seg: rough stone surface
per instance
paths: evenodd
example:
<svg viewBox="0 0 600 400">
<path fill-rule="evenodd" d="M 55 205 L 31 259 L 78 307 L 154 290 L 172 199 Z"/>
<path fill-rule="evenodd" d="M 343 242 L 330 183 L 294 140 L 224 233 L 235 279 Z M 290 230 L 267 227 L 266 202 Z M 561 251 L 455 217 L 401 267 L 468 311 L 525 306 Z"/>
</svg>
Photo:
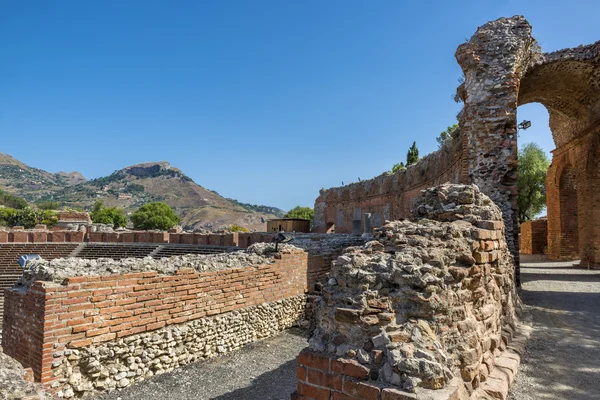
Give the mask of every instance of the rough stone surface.
<svg viewBox="0 0 600 400">
<path fill-rule="evenodd" d="M 482 366 L 504 349 L 503 335 L 512 337 L 518 303 L 514 285 L 513 261 L 505 242 L 501 210 L 473 185 L 443 185 L 425 191 L 415 204 L 412 221 L 394 221 L 375 231 L 373 240 L 360 247 L 350 248 L 334 262 L 329 280 L 316 307 L 317 327 L 309 342 L 311 350 L 330 356 L 341 357 L 365 366 L 371 380 L 412 391 L 419 387 L 430 389 L 443 389 L 455 377 L 460 377 L 474 390 L 487 375 Z"/>
<path fill-rule="evenodd" d="M 40 384 L 35 384 L 25 380 L 26 373 L 21 364 L 3 353 L 0 346 L 0 399 L 11 400 L 51 400 L 52 396 L 45 391 Z"/>
<path fill-rule="evenodd" d="M 244 251 L 229 253 L 205 255 L 186 255 L 160 259 L 155 259 L 148 257 L 141 259 L 134 258 L 119 260 L 104 258 L 93 260 L 74 258 L 55 259 L 50 261 L 44 260 L 38 260 L 28 263 L 17 283 L 22 286 L 30 287 L 36 280 L 61 283 L 68 277 L 83 276 L 97 276 L 149 271 L 155 271 L 164 275 L 172 275 L 178 270 L 184 268 L 192 268 L 199 272 L 214 271 L 231 268 L 238 268 L 249 265 L 258 265 L 271 263 L 275 245 L 266 243 L 256 243 Z M 282 253 L 293 251 L 296 247 L 289 245 L 280 245 L 279 249 Z"/>
<path fill-rule="evenodd" d="M 185 324 L 167 327 L 150 332 L 125 337 L 121 339 L 83 348 L 69 348 L 65 350 L 63 361 L 53 366 L 53 373 L 62 376 L 57 382 L 60 387 L 57 397 L 82 397 L 98 391 L 109 391 L 126 387 L 150 377 L 168 372 L 186 364 L 228 353 L 252 342 L 272 336 L 296 324 L 301 321 L 306 300 L 305 296 L 301 295 L 232 312 L 215 317 L 198 319 Z"/>
</svg>

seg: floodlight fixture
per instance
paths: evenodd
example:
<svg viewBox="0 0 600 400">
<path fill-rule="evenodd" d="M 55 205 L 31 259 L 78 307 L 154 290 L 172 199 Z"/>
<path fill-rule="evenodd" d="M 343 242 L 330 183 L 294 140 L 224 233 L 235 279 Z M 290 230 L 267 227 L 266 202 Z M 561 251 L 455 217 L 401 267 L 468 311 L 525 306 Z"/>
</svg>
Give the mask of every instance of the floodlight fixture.
<svg viewBox="0 0 600 400">
<path fill-rule="evenodd" d="M 531 122 L 532 121 L 524 120 L 518 125 L 518 129 L 521 130 L 526 130 L 531 127 Z"/>
<path fill-rule="evenodd" d="M 287 243 L 293 240 L 294 239 L 291 235 L 287 235 L 281 232 L 280 232 L 273 238 L 273 242 L 275 242 L 275 251 L 278 251 L 278 244 L 281 243 Z"/>
</svg>

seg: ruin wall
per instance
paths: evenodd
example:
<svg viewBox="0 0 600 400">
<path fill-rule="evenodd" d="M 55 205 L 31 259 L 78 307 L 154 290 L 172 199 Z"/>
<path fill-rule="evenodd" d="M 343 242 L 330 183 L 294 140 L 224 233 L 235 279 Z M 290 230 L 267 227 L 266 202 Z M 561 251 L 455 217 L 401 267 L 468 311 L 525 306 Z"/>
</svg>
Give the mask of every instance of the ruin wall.
<svg viewBox="0 0 600 400">
<path fill-rule="evenodd" d="M 548 220 L 544 218 L 536 220 L 528 221 L 521 223 L 520 228 L 520 252 L 524 254 L 543 254 L 547 251 L 548 237 Z"/>
<path fill-rule="evenodd" d="M 375 178 L 344 186 L 321 191 L 320 196 L 315 200 L 313 227 L 313 232 L 328 232 L 333 226 L 336 233 L 353 233 L 353 225 L 355 225 L 354 233 L 362 233 L 361 221 L 365 213 L 370 213 L 372 217 L 372 227 L 382 227 L 385 221 L 397 220 L 409 217 L 414 199 L 419 196 L 421 190 L 444 183 L 463 183 L 466 179 L 464 149 L 464 136 L 457 130 L 452 137 L 444 143 L 441 149 L 428 155 L 421 159 L 415 164 L 394 173 L 385 173 Z"/>
<path fill-rule="evenodd" d="M 172 370 L 180 365 L 234 350 L 250 342 L 270 336 L 294 324 L 303 316 L 306 300 L 307 253 L 299 249 L 284 245 L 281 253 L 250 255 L 183 256 L 149 266 L 148 260 L 132 259 L 116 261 L 81 260 L 67 259 L 29 263 L 18 286 L 6 290 L 6 296 L 2 345 L 5 353 L 32 369 L 35 379 L 60 396 L 67 398 L 92 392 L 125 387 L 150 376 Z M 69 267 L 75 260 L 83 263 L 77 268 Z M 210 262 L 216 256 L 230 261 Z"/>
<path fill-rule="evenodd" d="M 321 298 L 315 302 L 316 327 L 309 341 L 309 347 L 300 354 L 298 369 L 298 388 L 292 399 L 311 400 L 325 398 L 399 399 L 448 398 L 466 399 L 476 392 L 473 398 L 499 397 L 493 382 L 504 372 L 493 369 L 511 339 L 516 328 L 519 303 L 514 281 L 514 266 L 504 235 L 504 225 L 500 209 L 474 185 L 443 185 L 428 190 L 417 200 L 411 220 L 389 222 L 375 232 L 374 239 L 363 246 L 350 249 L 335 261 Z"/>
</svg>

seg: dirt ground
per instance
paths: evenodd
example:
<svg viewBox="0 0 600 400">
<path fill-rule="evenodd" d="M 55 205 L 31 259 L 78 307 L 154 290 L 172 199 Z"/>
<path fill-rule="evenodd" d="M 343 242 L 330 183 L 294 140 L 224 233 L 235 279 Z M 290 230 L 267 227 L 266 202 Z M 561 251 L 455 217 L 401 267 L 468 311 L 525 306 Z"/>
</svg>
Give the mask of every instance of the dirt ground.
<svg viewBox="0 0 600 400">
<path fill-rule="evenodd" d="M 588 270 L 573 266 L 574 262 L 550 262 L 541 257 L 527 256 L 521 259 L 521 269 L 523 288 L 521 295 L 525 308 L 533 322 L 534 330 L 527 344 L 527 349 L 515 381 L 510 390 L 509 399 L 518 400 L 562 399 L 577 400 L 600 400 L 600 271 Z"/>
<path fill-rule="evenodd" d="M 169 373 L 153 377 L 134 386 L 105 395 L 98 399 L 105 400 L 202 400 L 208 399 L 223 400 L 289 400 L 291 394 L 297 387 L 296 366 L 296 357 L 307 344 L 306 330 L 290 329 L 275 337 L 248 345 L 241 349 L 221 357 L 188 365 Z"/>
</svg>

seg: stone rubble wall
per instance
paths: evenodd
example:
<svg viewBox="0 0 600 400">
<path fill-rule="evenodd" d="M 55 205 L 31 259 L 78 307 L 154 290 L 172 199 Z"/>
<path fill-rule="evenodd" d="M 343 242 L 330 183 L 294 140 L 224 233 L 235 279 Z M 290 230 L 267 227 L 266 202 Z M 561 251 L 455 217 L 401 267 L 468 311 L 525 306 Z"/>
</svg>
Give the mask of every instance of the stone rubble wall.
<svg viewBox="0 0 600 400">
<path fill-rule="evenodd" d="M 394 221 L 377 230 L 373 240 L 360 247 L 349 248 L 335 261 L 321 298 L 315 302 L 316 328 L 311 337 L 307 351 L 328 360 L 329 367 L 300 369 L 297 399 L 315 399 L 336 393 L 368 399 L 404 397 L 386 397 L 382 394 L 390 388 L 401 393 L 416 393 L 419 399 L 436 390 L 447 390 L 457 379 L 463 382 L 462 398 L 477 389 L 490 373 L 496 357 L 505 348 L 517 322 L 518 297 L 515 293 L 513 260 L 505 241 L 502 214 L 499 208 L 474 185 L 443 185 L 425 190 L 415 204 L 412 220 Z M 354 393 L 347 392 L 346 385 L 353 387 Z"/>
<path fill-rule="evenodd" d="M 238 254 L 229 255 L 233 261 L 223 262 L 223 268 L 208 267 L 207 257 L 219 258 L 224 256 L 188 256 L 171 259 L 177 267 L 148 271 L 149 259 L 139 259 L 102 262 L 95 266 L 94 276 L 84 272 L 90 265 L 84 261 L 77 269 L 70 269 L 68 260 L 33 263 L 27 267 L 22 285 L 6 290 L 2 345 L 6 354 L 32 369 L 35 379 L 63 396 L 81 395 L 92 388 L 98 389 L 124 383 L 120 363 L 116 374 L 107 365 L 101 376 L 72 361 L 76 356 L 88 361 L 95 348 L 113 348 L 131 337 L 145 341 L 140 335 L 153 332 L 170 342 L 167 331 L 174 335 L 174 327 L 190 333 L 177 346 L 177 361 L 162 359 L 160 366 L 137 353 L 149 350 L 142 344 L 139 350 L 131 349 L 136 371 L 128 370 L 126 378 L 133 381 L 148 375 L 189 361 L 189 357 L 178 356 L 191 352 L 180 350 L 184 343 L 206 346 L 202 357 L 227 351 L 252 339 L 265 337 L 301 318 L 304 310 L 307 275 L 307 253 L 290 245 L 283 245 L 279 253 L 272 253 L 272 245 L 258 244 L 253 247 L 255 253 L 243 257 Z M 222 328 L 234 320 L 238 328 Z M 161 348 L 173 347 L 162 342 Z M 67 278 L 62 270 L 70 270 Z M 205 330 L 206 338 L 200 338 Z"/>
<path fill-rule="evenodd" d="M 255 341 L 273 336 L 287 328 L 298 324 L 304 314 L 306 298 L 303 294 L 279 300 L 273 301 L 211 317 L 196 319 L 186 323 L 167 326 L 157 330 L 129 336 L 116 340 L 80 348 L 67 347 L 65 351 L 52 353 L 58 358 L 52 364 L 52 374 L 62 377 L 52 382 L 51 387 L 59 389 L 56 395 L 60 398 L 68 398 L 126 387 L 150 377 L 171 371 L 180 366 L 230 352 Z"/>
</svg>

